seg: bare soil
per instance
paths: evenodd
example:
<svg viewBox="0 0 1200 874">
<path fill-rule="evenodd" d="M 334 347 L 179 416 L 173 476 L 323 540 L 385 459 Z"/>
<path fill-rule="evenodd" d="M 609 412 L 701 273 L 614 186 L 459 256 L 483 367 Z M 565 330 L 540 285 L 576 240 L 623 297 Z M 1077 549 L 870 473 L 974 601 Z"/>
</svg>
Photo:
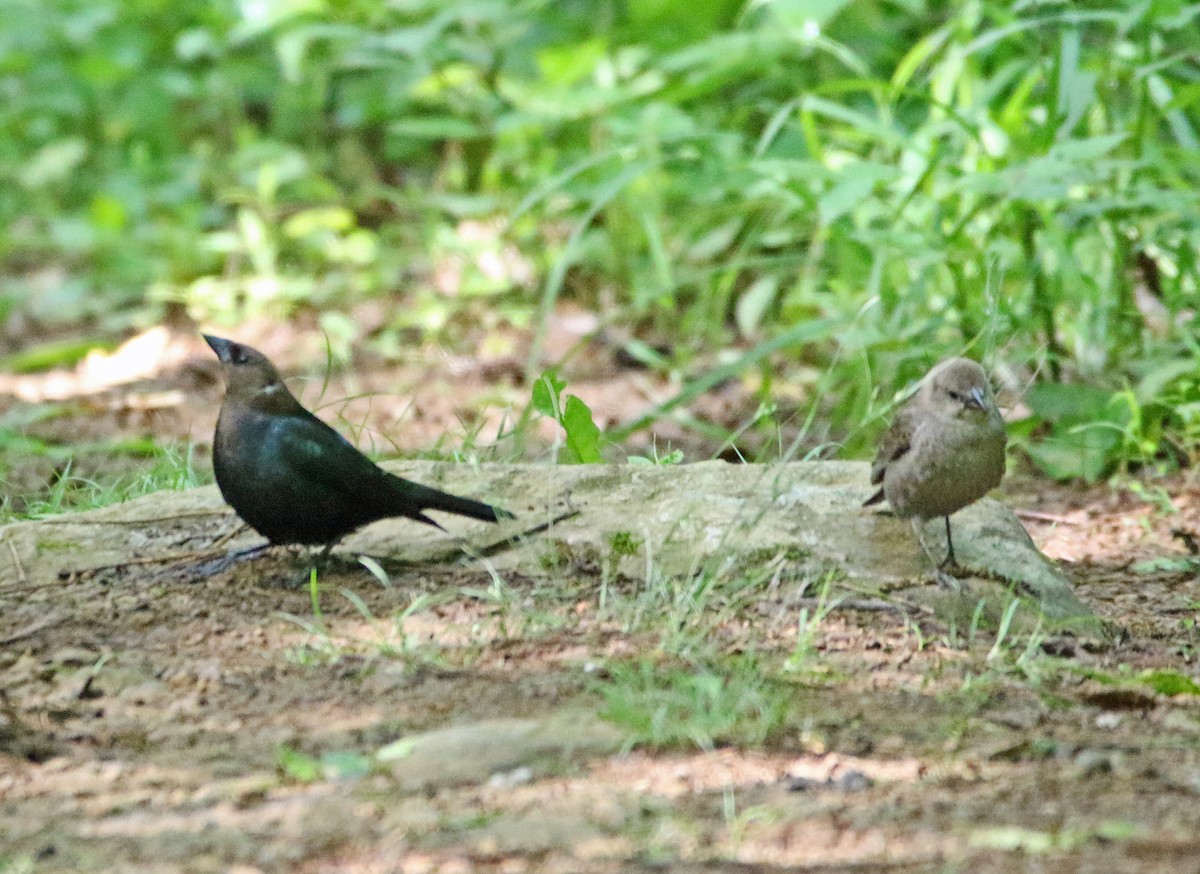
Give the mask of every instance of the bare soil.
<svg viewBox="0 0 1200 874">
<path fill-rule="evenodd" d="M 815 630 L 813 668 L 795 684 L 800 719 L 762 745 L 572 754 L 562 742 L 533 766 L 453 761 L 422 775 L 371 758 L 390 743 L 453 726 L 480 726 L 502 745 L 519 742 L 521 726 L 603 709 L 595 681 L 612 661 L 656 651 L 654 635 L 626 633 L 597 606 L 598 572 L 555 590 L 510 576 L 503 600 L 487 595 L 492 581 L 480 563 L 390 568 L 390 588 L 347 559 L 325 573 L 318 617 L 307 588 L 285 585 L 307 564 L 283 549 L 235 564 L 130 565 L 33 589 L 14 576 L 0 579 L 0 871 L 399 871 L 406 872 L 765 871 L 1195 871 L 1200 849 L 1200 696 L 1155 690 L 1147 671 L 1195 675 L 1200 579 L 1185 560 L 1200 524 L 1200 488 L 1180 475 L 1143 488 L 1066 488 L 1029 478 L 1007 483 L 1005 495 L 1042 549 L 1066 568 L 1083 600 L 1116 629 L 1103 641 L 1044 631 L 1025 660 L 1020 648 L 989 660 L 994 639 L 921 612 L 836 610 Z M 171 341 L 147 376 L 111 385 L 53 385 L 46 377 L 5 377 L 2 416 L 57 399 L 65 410 L 26 431 L 67 445 L 143 435 L 208 443 L 221 389 L 204 346 Z M 347 420 L 396 438 L 401 450 L 457 446 L 468 432 L 489 440 L 516 398 L 528 395 L 511 363 L 457 367 L 444 360 L 373 366 L 326 388 L 325 397 L 386 389 L 341 410 Z M 794 651 L 802 619 L 793 605 L 767 597 L 723 621 L 715 638 L 721 650 L 778 656 Z M 641 372 L 614 369 L 571 382 L 603 418 L 628 418 L 631 396 L 650 404 L 664 388 Z M 7 471 L 11 501 L 49 489 L 63 458 L 32 455 Z M 180 542 L 211 543 L 230 530 L 230 518 L 192 519 Z M 111 452 L 83 453 L 71 472 L 109 476 Z M 289 337 L 243 338 L 286 361 Z M 324 758 L 326 768 L 310 781 L 301 765 Z M 373 762 L 338 777 L 338 762 Z M 750 400 L 732 398 L 732 421 Z"/>
</svg>

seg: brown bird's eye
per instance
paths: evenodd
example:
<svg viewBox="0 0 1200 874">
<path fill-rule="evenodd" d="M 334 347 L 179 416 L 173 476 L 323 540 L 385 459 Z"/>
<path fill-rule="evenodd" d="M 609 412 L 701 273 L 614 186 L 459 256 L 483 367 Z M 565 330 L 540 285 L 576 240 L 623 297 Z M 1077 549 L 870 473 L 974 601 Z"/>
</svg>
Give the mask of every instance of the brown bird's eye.
<svg viewBox="0 0 1200 874">
<path fill-rule="evenodd" d="M 244 347 L 236 345 L 231 348 L 231 360 L 236 364 L 245 364 L 249 359 Z"/>
</svg>

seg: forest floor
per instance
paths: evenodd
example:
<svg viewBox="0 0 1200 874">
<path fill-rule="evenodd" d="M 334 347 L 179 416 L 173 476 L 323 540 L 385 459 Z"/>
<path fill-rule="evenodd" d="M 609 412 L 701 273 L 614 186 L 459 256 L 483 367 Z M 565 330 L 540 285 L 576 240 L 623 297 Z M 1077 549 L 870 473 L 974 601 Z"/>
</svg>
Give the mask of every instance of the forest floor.
<svg viewBox="0 0 1200 874">
<path fill-rule="evenodd" d="M 1112 632 L 1094 639 L 1056 631 L 964 628 L 932 613 L 899 609 L 802 608 L 771 596 L 723 602 L 699 641 L 685 629 L 624 620 L 598 601 L 600 587 L 628 585 L 587 567 L 556 589 L 514 576 L 498 584 L 480 564 L 401 568 L 383 585 L 357 563 L 337 562 L 325 573 L 318 613 L 310 589 L 280 585 L 298 562 L 284 551 L 197 575 L 148 565 L 124 568 L 118 576 L 68 579 L 34 593 L 14 574 L 0 578 L 0 871 L 396 871 L 407 872 L 768 871 L 1175 871 L 1192 869 L 1200 851 L 1200 686 L 1194 683 L 1200 591 L 1194 553 L 1200 525 L 1200 485 L 1183 475 L 1140 486 L 1063 487 L 1029 476 L 1010 478 L 999 494 Z M 193 442 L 203 468 L 221 387 L 205 346 L 147 337 L 148 346 L 120 378 L 97 376 L 120 363 L 120 353 L 56 376 L 0 376 L 0 416 L 42 445 L 68 448 L 71 477 L 100 478 L 124 471 L 111 444 L 143 436 Z M 487 439 L 528 394 L 512 362 L 441 359 L 419 367 L 365 366 L 324 388 L 329 399 L 384 391 L 326 410 L 326 418 L 361 424 L 360 446 L 373 434 L 400 435 L 399 451 Z M 606 424 L 668 396 L 669 388 L 642 372 L 607 364 L 573 373 L 570 385 Z M 50 494 L 66 468 L 62 451 L 8 455 L 10 499 Z M 705 399 L 705 415 L 734 427 L 758 404 L 735 385 Z M 238 336 L 281 360 L 306 351 L 264 330 Z M 228 515 L 196 521 L 195 538 L 214 541 L 231 527 Z M 719 689 L 693 682 L 707 671 L 724 679 Z M 677 435 L 690 460 L 706 448 Z M 26 608 L 35 596 L 45 611 L 31 622 Z"/>
</svg>

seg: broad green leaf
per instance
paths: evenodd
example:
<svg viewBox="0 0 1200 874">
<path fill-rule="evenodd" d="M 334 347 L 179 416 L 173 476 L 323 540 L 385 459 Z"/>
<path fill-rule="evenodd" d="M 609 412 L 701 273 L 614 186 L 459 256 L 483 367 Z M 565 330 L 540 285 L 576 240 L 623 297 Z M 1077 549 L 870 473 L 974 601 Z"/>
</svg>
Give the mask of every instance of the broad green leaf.
<svg viewBox="0 0 1200 874">
<path fill-rule="evenodd" d="M 569 462 L 581 464 L 601 463 L 603 459 L 600 450 L 602 436 L 600 428 L 595 424 L 590 408 L 579 398 L 570 394 L 566 401 L 562 422 L 567 438 L 566 448 Z"/>
</svg>

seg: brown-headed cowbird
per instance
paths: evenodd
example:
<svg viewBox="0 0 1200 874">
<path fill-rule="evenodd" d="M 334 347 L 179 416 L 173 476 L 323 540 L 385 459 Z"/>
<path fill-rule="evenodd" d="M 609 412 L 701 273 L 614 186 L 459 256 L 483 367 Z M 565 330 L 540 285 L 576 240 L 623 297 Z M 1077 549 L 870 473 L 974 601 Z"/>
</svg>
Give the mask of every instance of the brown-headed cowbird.
<svg viewBox="0 0 1200 874">
<path fill-rule="evenodd" d="M 966 358 L 953 358 L 936 365 L 925 377 L 915 395 L 898 413 L 882 439 L 871 473 L 871 482 L 881 486 L 864 504 L 874 504 L 886 499 L 897 516 L 910 518 L 919 543 L 936 568 L 938 581 L 946 586 L 954 583 L 942 570 L 956 565 L 949 516 L 982 497 L 1001 481 L 1005 468 L 1006 430 L 986 374 L 979 364 Z M 928 520 L 940 516 L 946 520 L 947 557 L 939 563 L 923 539 L 923 524 Z"/>
<path fill-rule="evenodd" d="M 379 468 L 332 428 L 303 408 L 282 381 L 277 370 L 263 354 L 248 346 L 215 336 L 203 335 L 223 365 L 227 388 L 214 435 L 213 458 L 215 477 L 223 497 L 246 523 L 274 544 L 325 544 L 325 556 L 337 540 L 359 527 L 382 518 L 402 516 L 441 528 L 424 510 L 437 510 L 492 522 L 512 515 L 482 502 L 456 496 L 402 479 Z"/>
</svg>

